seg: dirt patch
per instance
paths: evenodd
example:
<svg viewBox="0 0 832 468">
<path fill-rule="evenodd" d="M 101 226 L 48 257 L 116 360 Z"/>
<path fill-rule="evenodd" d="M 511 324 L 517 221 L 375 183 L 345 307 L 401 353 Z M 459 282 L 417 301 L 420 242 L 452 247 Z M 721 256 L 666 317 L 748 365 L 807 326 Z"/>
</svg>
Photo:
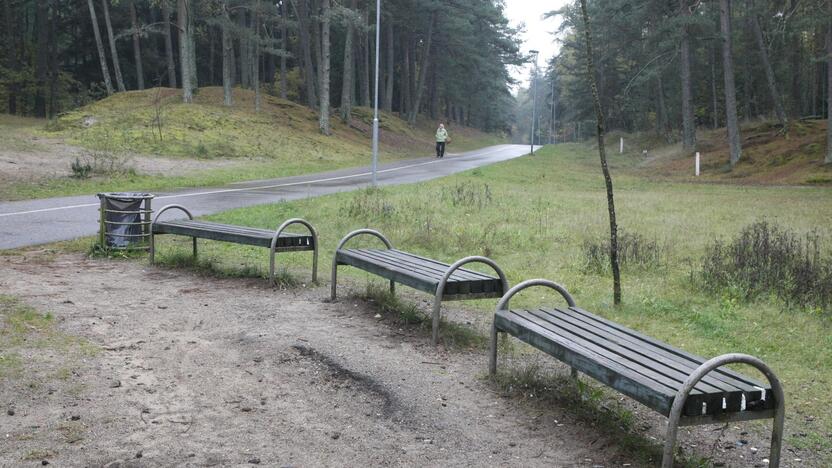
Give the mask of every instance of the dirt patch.
<svg viewBox="0 0 832 468">
<path fill-rule="evenodd" d="M 345 466 L 411 465 L 428 466 L 603 466 L 642 465 L 624 447 L 608 418 L 589 419 L 566 404 L 552 404 L 504 391 L 483 377 L 487 364 L 486 351 L 430 347 L 427 328 L 403 326 L 389 317 L 378 318 L 365 302 L 352 299 L 326 302 L 327 288 L 276 290 L 260 279 L 217 279 L 133 262 L 92 260 L 76 255 L 49 257 L 44 252 L 24 255 L 0 256 L 0 290 L 52 317 L 59 332 L 83 341 L 95 352 L 77 354 L 23 340 L 15 345 L 21 371 L 16 377 L 0 376 L 0 431 L 4 440 L 0 466 L 33 465 L 45 460 L 56 466 L 79 465 L 100 466 L 117 460 L 124 466 L 332 465 Z M 717 459 L 734 466 L 759 465 L 768 446 L 732 426 L 718 438 L 712 426 L 680 433 L 685 452 L 710 452 L 713 443 Z M 665 419 L 640 410 L 635 425 L 645 438 L 661 439 Z M 535 352 L 533 358 L 563 375 L 566 368 Z M 471 312 L 453 309 L 453 320 L 478 322 Z M 501 369 L 520 364 L 501 360 Z M 615 404 L 621 396 L 615 396 L 600 406 Z M 759 446 L 759 455 L 750 455 L 749 448 Z M 792 465 L 788 454 L 783 466 Z"/>
<path fill-rule="evenodd" d="M 0 183 L 11 183 L 34 182 L 52 179 L 72 176 L 70 165 L 77 158 L 82 162 L 91 162 L 94 156 L 92 151 L 66 144 L 62 140 L 34 136 L 23 130 L 19 130 L 14 134 L 18 145 L 0 146 Z M 125 154 L 110 157 L 117 159 L 118 169 L 124 171 L 132 170 L 139 174 L 174 176 L 191 175 L 196 172 L 231 166 L 235 161 L 221 159 L 201 160 L 181 158 L 165 158 L 134 154 Z"/>
</svg>

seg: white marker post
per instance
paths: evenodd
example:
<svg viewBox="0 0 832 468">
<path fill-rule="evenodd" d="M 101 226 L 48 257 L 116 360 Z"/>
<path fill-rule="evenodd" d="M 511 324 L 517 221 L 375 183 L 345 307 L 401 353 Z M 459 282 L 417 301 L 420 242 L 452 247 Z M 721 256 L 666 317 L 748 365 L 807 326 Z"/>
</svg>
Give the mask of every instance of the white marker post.
<svg viewBox="0 0 832 468">
<path fill-rule="evenodd" d="M 623 154 L 624 146 L 624 140 L 622 136 L 620 139 L 620 154 Z"/>
<path fill-rule="evenodd" d="M 696 151 L 695 158 L 695 175 L 698 177 L 700 174 L 700 153 Z"/>
</svg>

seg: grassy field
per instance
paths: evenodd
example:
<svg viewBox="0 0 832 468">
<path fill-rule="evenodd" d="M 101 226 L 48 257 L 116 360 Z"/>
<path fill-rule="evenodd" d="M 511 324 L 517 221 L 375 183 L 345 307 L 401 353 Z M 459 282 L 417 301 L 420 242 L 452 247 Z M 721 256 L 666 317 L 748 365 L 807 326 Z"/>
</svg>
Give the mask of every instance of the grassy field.
<svg viewBox="0 0 832 468">
<path fill-rule="evenodd" d="M 27 153 L 44 149 L 26 136 L 33 135 L 61 141 L 84 149 L 81 163 L 104 154 L 107 161 L 116 161 L 115 167 L 95 173 L 89 178 L 70 177 L 70 165 L 74 158 L 58 153 L 54 156 L 65 161 L 59 166 L 67 175 L 4 184 L 0 189 L 0 199 L 28 199 L 52 196 L 88 194 L 103 191 L 161 191 L 184 187 L 213 186 L 239 181 L 281 177 L 367 165 L 370 159 L 372 111 L 367 108 L 355 108 L 351 125 L 344 124 L 336 114 L 332 116 L 332 136 L 323 136 L 318 130 L 318 117 L 314 111 L 292 102 L 264 95 L 261 112 L 254 112 L 253 91 L 234 89 L 234 107 L 227 108 L 222 105 L 222 88 L 209 87 L 200 89 L 192 105 L 183 104 L 177 90 L 164 88 L 121 93 L 63 115 L 52 121 L 0 116 L 0 136 L 8 143 L 9 159 L 25 158 Z M 382 162 L 431 155 L 435 122 L 421 120 L 413 129 L 395 115 L 381 113 L 380 158 Z M 130 158 L 135 154 L 194 161 L 193 170 L 185 174 L 161 176 L 142 173 L 131 167 Z M 473 129 L 452 126 L 450 130 L 455 140 L 449 151 L 460 152 L 505 142 L 501 136 L 483 133 Z M 199 161 L 223 161 L 223 167 L 207 169 L 200 168 Z"/>
<path fill-rule="evenodd" d="M 350 230 L 367 226 L 381 230 L 399 247 L 446 261 L 477 254 L 489 256 L 504 267 L 512 283 L 540 276 L 564 283 L 581 306 L 705 357 L 734 351 L 756 355 L 770 364 L 781 378 L 788 396 L 787 442 L 794 446 L 816 450 L 832 461 L 832 411 L 821 401 L 832 382 L 832 325 L 829 312 L 802 310 L 770 297 L 748 303 L 728 287 L 717 293 L 706 292 L 696 278 L 707 245 L 717 239 L 729 240 L 747 225 L 763 219 L 806 233 L 819 229 L 827 253 L 831 250 L 828 220 L 832 218 L 832 190 L 815 187 L 757 187 L 648 181 L 637 175 L 638 158 L 614 156 L 612 163 L 620 227 L 627 233 L 641 235 L 656 255 L 647 265 L 624 266 L 623 276 L 624 306 L 617 308 L 611 305 L 611 277 L 590 267 L 586 246 L 599 243 L 608 233 L 605 194 L 595 152 L 579 145 L 547 147 L 536 155 L 484 168 L 424 184 L 334 195 L 314 199 L 236 210 L 209 217 L 217 221 L 272 229 L 286 217 L 303 216 L 318 227 L 324 251 L 321 264 L 324 279 L 335 243 Z M 206 241 L 201 256 L 217 271 L 235 275 L 267 272 L 267 257 L 261 250 Z M 294 254 L 278 258 L 298 279 L 308 276 L 308 255 Z M 532 305 L 551 298 L 541 290 L 519 295 L 514 305 Z M 174 249 L 168 239 L 161 246 L 162 255 L 180 259 L 185 246 Z M 466 305 L 488 314 L 494 303 L 480 300 Z"/>
</svg>

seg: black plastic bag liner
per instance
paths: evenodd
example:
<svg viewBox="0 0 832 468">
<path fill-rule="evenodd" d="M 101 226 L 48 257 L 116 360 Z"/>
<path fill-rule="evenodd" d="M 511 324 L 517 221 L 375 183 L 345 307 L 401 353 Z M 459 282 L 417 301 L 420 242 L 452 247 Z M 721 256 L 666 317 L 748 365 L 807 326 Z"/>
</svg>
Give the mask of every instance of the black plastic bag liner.
<svg viewBox="0 0 832 468">
<path fill-rule="evenodd" d="M 149 203 L 143 203 L 153 198 L 154 194 L 144 193 L 99 193 L 97 195 L 101 201 L 102 214 L 103 218 L 102 227 L 104 231 L 103 239 L 107 247 L 118 248 L 126 248 L 133 244 L 145 242 L 149 234 L 149 224 L 144 220 L 149 219 L 150 210 Z"/>
</svg>

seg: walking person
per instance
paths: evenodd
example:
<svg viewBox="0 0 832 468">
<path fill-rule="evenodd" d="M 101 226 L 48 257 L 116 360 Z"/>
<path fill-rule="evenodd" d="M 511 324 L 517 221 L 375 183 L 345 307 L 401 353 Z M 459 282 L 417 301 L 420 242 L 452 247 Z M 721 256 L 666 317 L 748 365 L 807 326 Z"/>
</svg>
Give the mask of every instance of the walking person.
<svg viewBox="0 0 832 468">
<path fill-rule="evenodd" d="M 444 157 L 446 142 L 450 140 L 448 133 L 444 126 L 444 124 L 440 123 L 435 135 L 436 145 L 436 158 L 442 158 Z"/>
</svg>

